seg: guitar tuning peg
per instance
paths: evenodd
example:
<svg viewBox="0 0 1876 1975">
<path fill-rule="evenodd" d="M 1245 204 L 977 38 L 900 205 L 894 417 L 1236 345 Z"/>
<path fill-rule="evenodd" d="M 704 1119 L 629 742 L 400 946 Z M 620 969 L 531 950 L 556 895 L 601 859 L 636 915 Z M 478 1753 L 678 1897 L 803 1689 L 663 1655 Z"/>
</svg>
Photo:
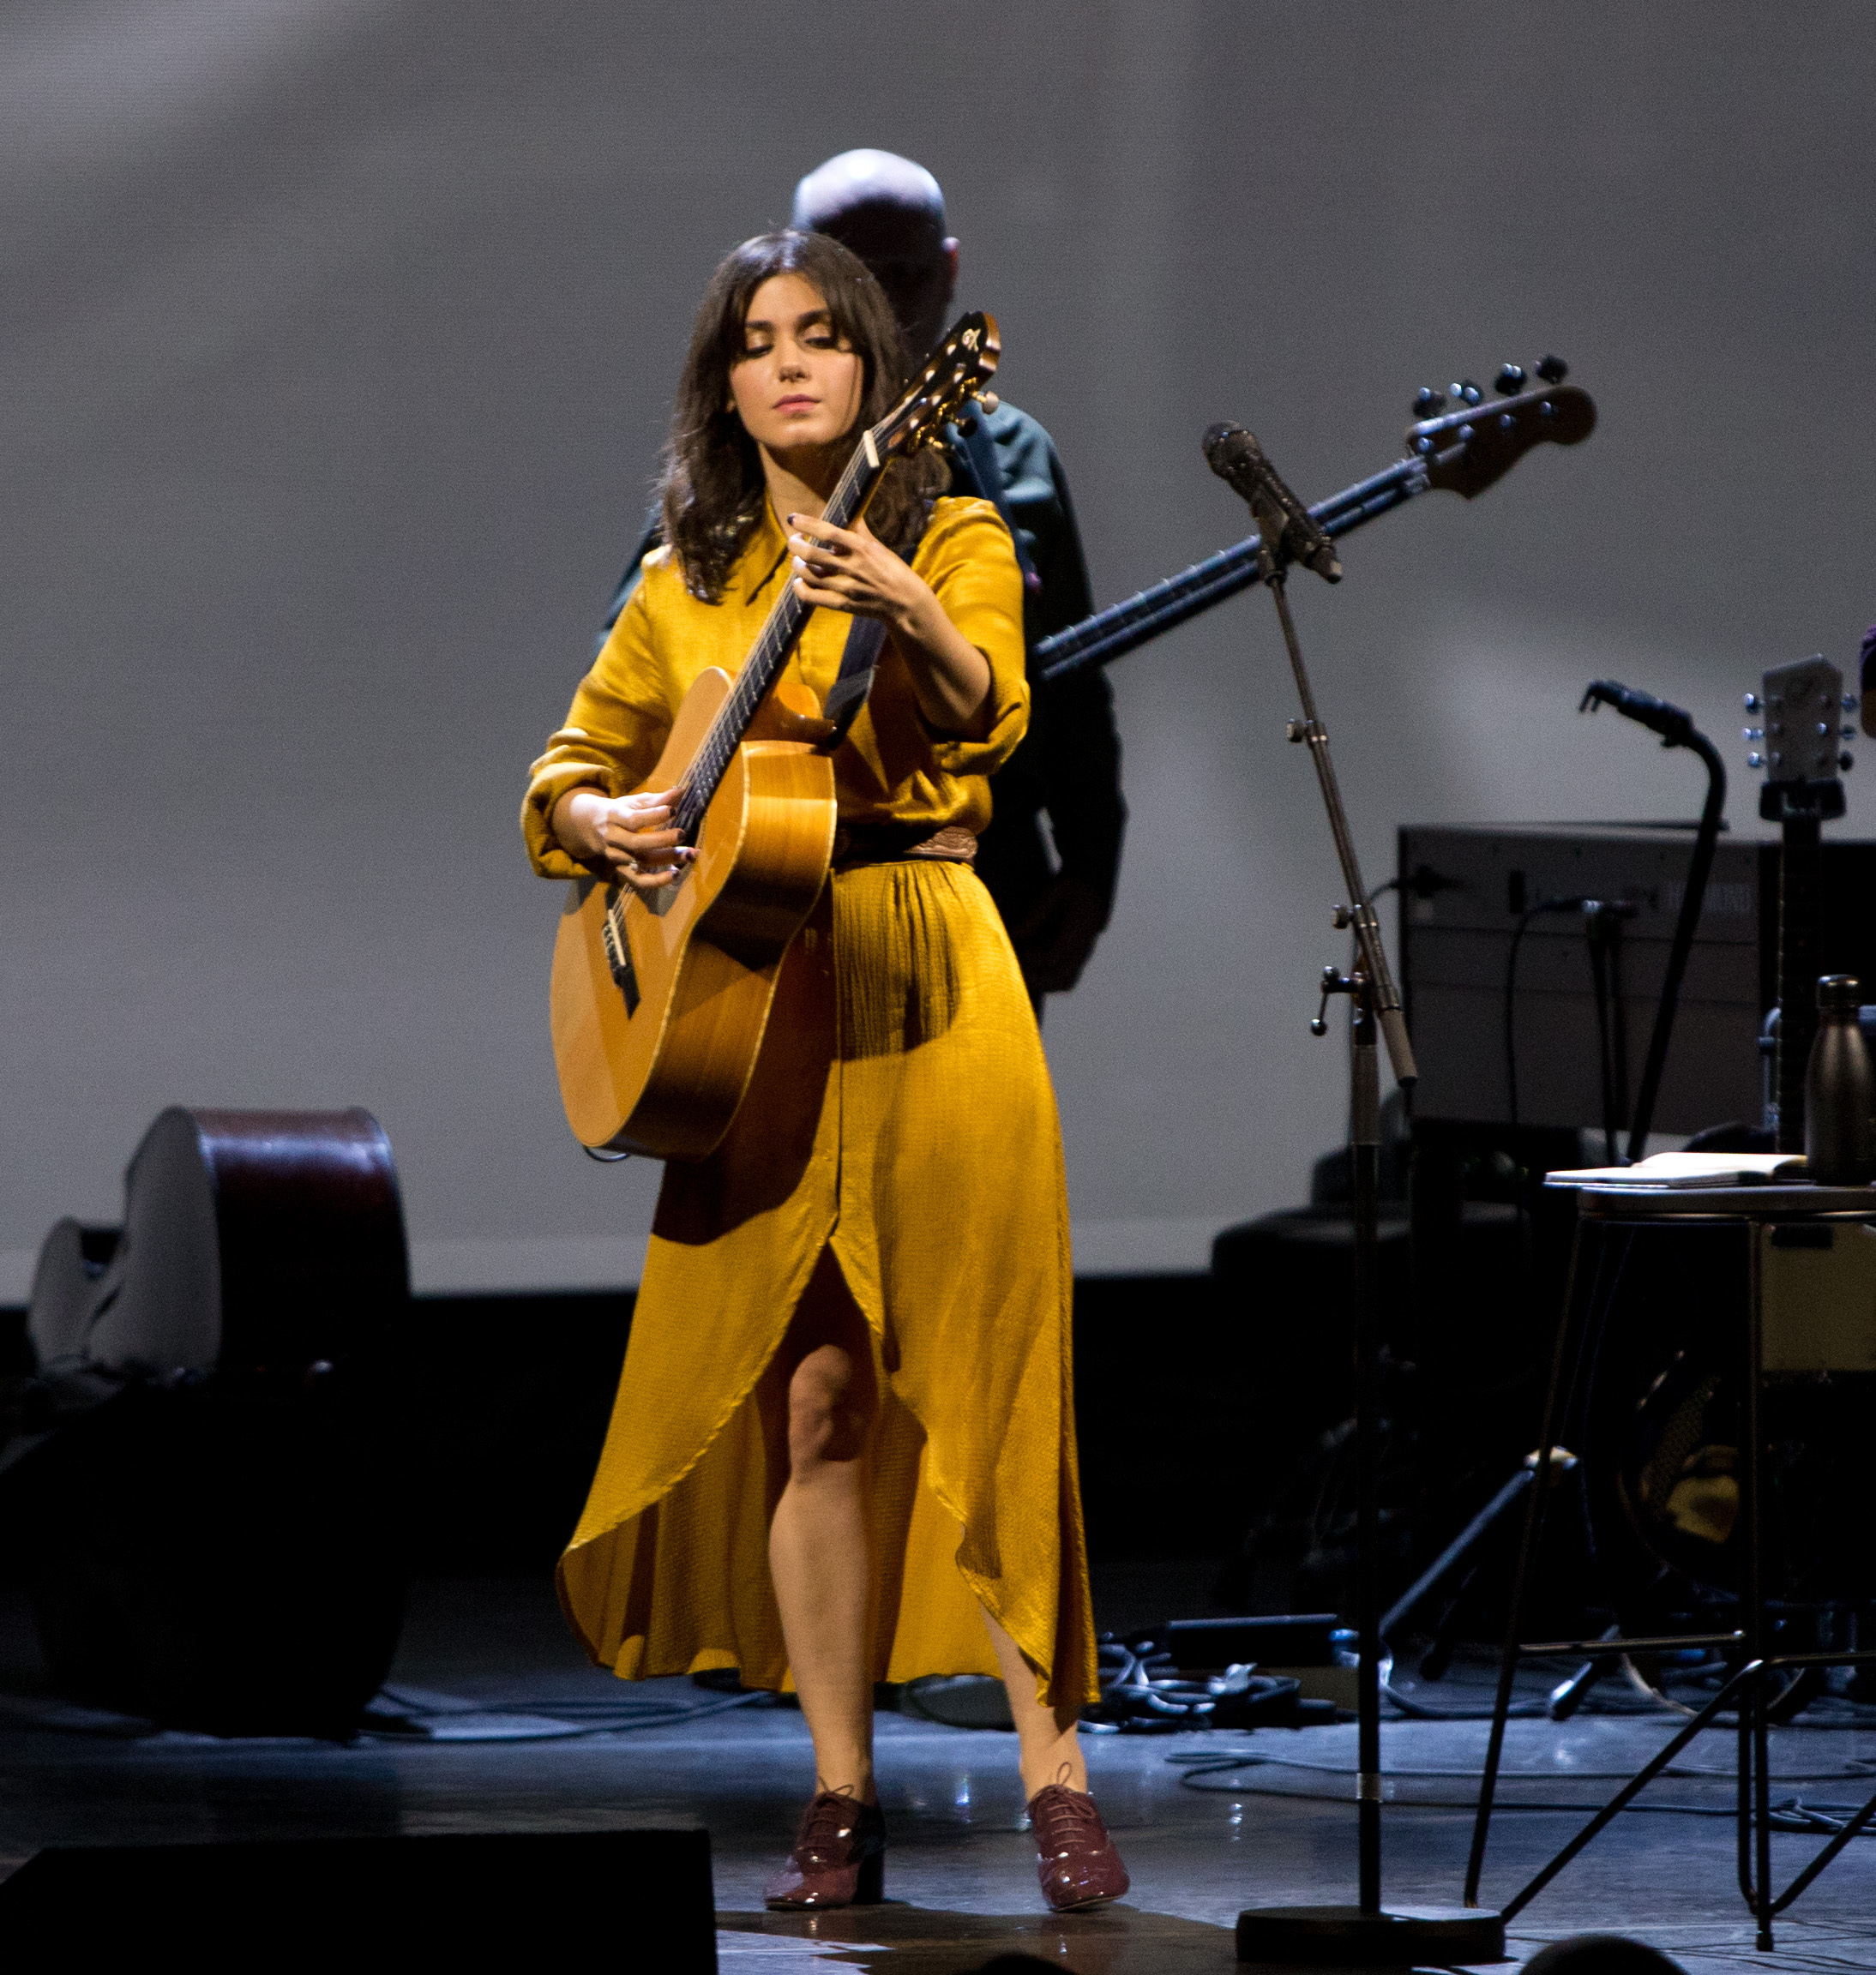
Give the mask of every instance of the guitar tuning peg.
<svg viewBox="0 0 1876 1975">
<path fill-rule="evenodd" d="M 977 429 L 978 422 L 976 417 L 969 415 L 959 417 L 955 422 L 955 428 L 960 435 L 967 438 L 974 435 Z"/>
<path fill-rule="evenodd" d="M 1568 375 L 1568 366 L 1561 358 L 1553 355 L 1546 355 L 1536 366 L 1536 374 L 1542 381 L 1551 384 L 1560 383 Z"/>
<path fill-rule="evenodd" d="M 1765 756 L 1760 751 L 1755 750 L 1747 753 L 1746 759 L 1748 767 L 1754 770 L 1761 769 L 1765 765 Z"/>
<path fill-rule="evenodd" d="M 1464 380 L 1454 383 L 1451 387 L 1451 394 L 1454 399 L 1469 406 L 1478 405 L 1482 400 L 1483 393 L 1476 383 L 1470 380 Z"/>
<path fill-rule="evenodd" d="M 1422 420 L 1437 417 L 1446 410 L 1447 400 L 1446 393 L 1431 386 L 1421 387 L 1416 393 L 1412 408 L 1416 418 Z"/>
<path fill-rule="evenodd" d="M 987 392 L 980 394 L 978 402 L 983 412 L 987 415 L 993 413 L 999 408 L 1000 399 L 995 392 Z"/>
<path fill-rule="evenodd" d="M 1837 759 L 1837 765 L 1840 771 L 1849 772 L 1854 767 L 1854 756 L 1850 752 L 1846 751 L 1840 753 Z"/>
<path fill-rule="evenodd" d="M 1495 378 L 1494 388 L 1500 395 L 1509 396 L 1515 395 L 1526 383 L 1527 374 L 1523 366 L 1507 362 L 1501 369 Z"/>
<path fill-rule="evenodd" d="M 1763 710 L 1763 703 L 1759 693 L 1748 692 L 1743 695 L 1743 702 L 1746 711 L 1749 712 L 1757 712 Z"/>
</svg>

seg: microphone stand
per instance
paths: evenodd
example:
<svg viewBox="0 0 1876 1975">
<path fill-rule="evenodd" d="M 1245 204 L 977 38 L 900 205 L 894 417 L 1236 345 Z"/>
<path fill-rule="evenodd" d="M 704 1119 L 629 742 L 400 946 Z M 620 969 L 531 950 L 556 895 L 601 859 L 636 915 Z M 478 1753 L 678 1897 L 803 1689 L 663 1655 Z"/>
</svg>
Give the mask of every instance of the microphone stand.
<svg viewBox="0 0 1876 1975">
<path fill-rule="evenodd" d="M 1358 1634 L 1358 1904 L 1353 1906 L 1252 1907 L 1238 1916 L 1236 1951 L 1241 1963 L 1392 1967 L 1496 1960 L 1504 1954 L 1504 1927 L 1497 1912 L 1475 1908 L 1385 1909 L 1381 1900 L 1380 1702 L 1380 1534 L 1378 1197 L 1380 1110 L 1377 1038 L 1386 1045 L 1396 1081 L 1410 1090 L 1418 1077 L 1402 1007 L 1358 862 L 1332 760 L 1296 635 L 1284 580 L 1289 561 L 1303 561 L 1332 582 L 1340 567 L 1312 541 L 1307 513 L 1261 457 L 1249 485 L 1225 471 L 1208 444 L 1207 457 L 1248 500 L 1260 531 L 1260 579 L 1272 594 L 1303 716 L 1287 729 L 1290 741 L 1308 746 L 1350 903 L 1336 907 L 1332 922 L 1355 934 L 1356 957 L 1346 975 L 1335 964 L 1324 967 L 1313 1034 L 1325 1035 L 1329 997 L 1350 997 L 1350 1144 L 1354 1212 L 1357 1472 L 1356 1617 Z"/>
<path fill-rule="evenodd" d="M 1696 753 L 1706 769 L 1708 787 L 1670 950 L 1636 1105 L 1632 1116 L 1626 1162 L 1632 1164 L 1644 1156 L 1673 1032 L 1683 979 L 1702 912 L 1726 802 L 1727 780 L 1723 762 L 1711 742 L 1694 728 L 1692 717 L 1682 709 L 1610 680 L 1593 681 L 1585 691 L 1578 711 L 1591 711 L 1604 704 L 1661 735 L 1663 748 L 1685 747 Z"/>
</svg>

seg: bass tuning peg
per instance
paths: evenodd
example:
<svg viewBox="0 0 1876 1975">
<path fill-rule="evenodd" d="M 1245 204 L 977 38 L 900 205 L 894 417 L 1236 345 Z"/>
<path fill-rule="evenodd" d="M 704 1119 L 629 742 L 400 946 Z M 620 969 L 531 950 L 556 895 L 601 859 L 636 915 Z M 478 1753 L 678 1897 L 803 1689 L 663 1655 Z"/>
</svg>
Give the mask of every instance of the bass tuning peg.
<svg viewBox="0 0 1876 1975">
<path fill-rule="evenodd" d="M 1469 406 L 1477 405 L 1482 400 L 1483 393 L 1479 386 L 1472 380 L 1464 380 L 1454 383 L 1451 387 L 1451 395 L 1456 399 Z"/>
<path fill-rule="evenodd" d="M 1507 362 L 1500 369 L 1494 381 L 1494 389 L 1500 395 L 1509 396 L 1514 395 L 1526 384 L 1527 374 L 1523 366 Z"/>
<path fill-rule="evenodd" d="M 1432 387 L 1422 387 L 1416 394 L 1412 408 L 1416 418 L 1422 420 L 1437 417 L 1446 410 L 1447 400 L 1446 393 Z"/>
<path fill-rule="evenodd" d="M 1562 359 L 1553 354 L 1547 354 L 1536 366 L 1536 374 L 1542 381 L 1551 384 L 1560 383 L 1567 375 L 1569 367 Z"/>
</svg>

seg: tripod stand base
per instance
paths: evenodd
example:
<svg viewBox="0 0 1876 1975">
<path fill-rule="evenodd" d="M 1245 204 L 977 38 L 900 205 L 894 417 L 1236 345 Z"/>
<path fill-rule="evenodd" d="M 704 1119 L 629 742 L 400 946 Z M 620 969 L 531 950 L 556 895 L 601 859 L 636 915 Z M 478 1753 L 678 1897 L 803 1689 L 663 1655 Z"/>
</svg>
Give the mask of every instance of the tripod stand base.
<svg viewBox="0 0 1876 1975">
<path fill-rule="evenodd" d="M 1497 1912 L 1472 1908 L 1404 1908 L 1370 1912 L 1351 1906 L 1253 1907 L 1240 1913 L 1236 1931 L 1236 1957 L 1240 1962 L 1291 1967 L 1392 1968 L 1490 1962 L 1504 1958 L 1504 1922 Z"/>
</svg>

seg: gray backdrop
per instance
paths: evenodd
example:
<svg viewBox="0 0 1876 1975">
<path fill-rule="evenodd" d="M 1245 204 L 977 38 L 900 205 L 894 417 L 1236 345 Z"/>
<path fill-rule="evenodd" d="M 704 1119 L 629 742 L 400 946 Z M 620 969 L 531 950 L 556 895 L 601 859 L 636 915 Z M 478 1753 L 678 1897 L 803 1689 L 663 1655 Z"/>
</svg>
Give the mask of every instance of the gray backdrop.
<svg viewBox="0 0 1876 1975">
<path fill-rule="evenodd" d="M 631 1277 L 657 1174 L 589 1165 L 561 1121 L 545 1029 L 545 972 L 558 894 L 526 872 L 514 820 L 526 764 L 561 714 L 638 519 L 692 309 L 721 250 L 785 213 L 796 176 L 850 144 L 901 148 L 939 173 L 964 247 L 964 301 L 1000 315 L 1008 393 L 1053 429 L 1069 467 L 1103 603 L 1236 537 L 1242 511 L 1202 467 L 1197 435 L 1220 416 L 1248 422 L 1308 499 L 1395 459 L 1413 387 L 1559 350 L 1602 409 L 1587 446 L 1534 455 L 1475 506 L 1434 495 L 1349 543 L 1340 590 L 1298 589 L 1298 608 L 1371 874 L 1386 871 L 1398 822 L 1691 813 L 1700 773 L 1629 725 L 1573 714 L 1582 684 L 1609 672 L 1689 705 L 1738 764 L 1738 694 L 1768 662 L 1821 648 L 1845 663 L 1876 606 L 1869 358 L 1876 21 L 1867 3 L 1274 4 L 1035 0 L 986 11 L 483 0 L 63 0 L 0 6 L 0 600 L 6 860 L 0 939 L 0 1294 L 57 1214 L 111 1215 L 127 1153 L 161 1104 L 370 1105 L 397 1146 L 423 1286 L 570 1284 Z M 1048 1012 L 1081 1258 L 1095 1269 L 1194 1262 L 1224 1222 L 1302 1197 L 1308 1160 L 1341 1130 L 1341 1054 L 1304 1030 L 1338 886 L 1306 761 L 1281 738 L 1291 705 L 1269 606 L 1253 597 L 1183 630 L 1115 669 L 1133 819 L 1116 918 L 1081 989 Z M 1869 783 L 1852 777 L 1850 827 L 1868 826 Z"/>
</svg>

